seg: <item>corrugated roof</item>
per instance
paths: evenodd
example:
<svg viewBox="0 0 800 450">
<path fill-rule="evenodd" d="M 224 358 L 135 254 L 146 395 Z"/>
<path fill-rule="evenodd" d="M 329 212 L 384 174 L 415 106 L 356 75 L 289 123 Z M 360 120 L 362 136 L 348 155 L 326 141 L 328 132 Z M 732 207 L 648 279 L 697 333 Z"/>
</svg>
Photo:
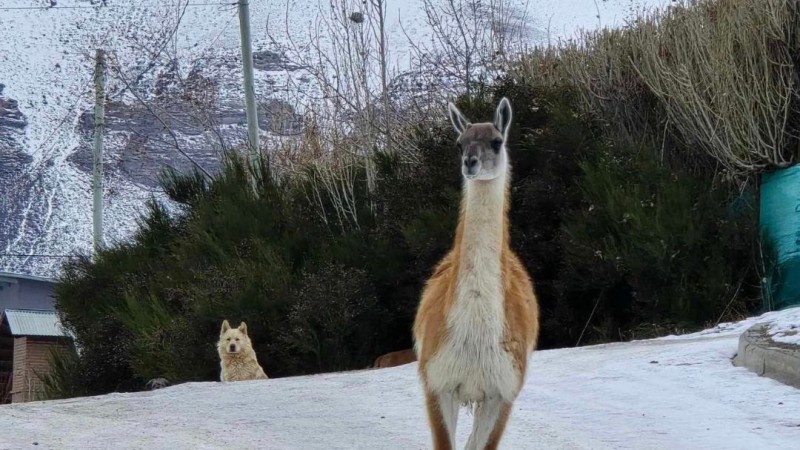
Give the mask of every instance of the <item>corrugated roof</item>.
<svg viewBox="0 0 800 450">
<path fill-rule="evenodd" d="M 11 334 L 15 336 L 71 337 L 63 328 L 55 311 L 28 310 L 12 309 L 5 309 L 2 320 L 8 322 Z"/>
<path fill-rule="evenodd" d="M 51 278 L 32 275 L 22 274 L 7 272 L 0 271 L 0 277 L 6 277 L 11 278 L 32 280 L 45 282 L 52 283 L 56 283 L 57 281 L 55 278 Z"/>
</svg>

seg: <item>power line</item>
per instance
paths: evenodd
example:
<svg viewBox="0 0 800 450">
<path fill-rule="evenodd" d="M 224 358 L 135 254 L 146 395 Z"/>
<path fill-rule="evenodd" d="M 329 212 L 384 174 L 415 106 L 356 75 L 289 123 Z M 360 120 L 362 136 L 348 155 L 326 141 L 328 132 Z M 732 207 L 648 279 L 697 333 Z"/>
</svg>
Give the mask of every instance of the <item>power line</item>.
<svg viewBox="0 0 800 450">
<path fill-rule="evenodd" d="M 6 11 L 21 10 L 38 10 L 45 11 L 73 9 L 95 9 L 95 10 L 104 8 L 127 9 L 155 9 L 160 7 L 157 5 L 148 6 L 126 5 L 97 5 L 95 6 L 57 6 L 53 7 L 45 6 L 4 7 L 0 7 L 0 10 Z M 206 6 L 235 6 L 238 2 L 226 2 L 224 3 L 190 3 L 185 6 L 189 7 Z"/>
<path fill-rule="evenodd" d="M 49 258 L 80 258 L 80 255 L 70 255 L 48 254 L 29 254 L 7 253 L 0 253 L 0 257 L 17 257 L 26 258 L 30 257 Z"/>
</svg>

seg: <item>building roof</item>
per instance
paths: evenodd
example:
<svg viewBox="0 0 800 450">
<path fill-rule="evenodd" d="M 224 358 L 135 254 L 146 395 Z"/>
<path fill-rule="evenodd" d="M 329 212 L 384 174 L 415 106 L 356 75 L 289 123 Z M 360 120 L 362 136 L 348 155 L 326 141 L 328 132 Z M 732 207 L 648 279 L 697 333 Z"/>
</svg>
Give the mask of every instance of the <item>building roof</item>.
<svg viewBox="0 0 800 450">
<path fill-rule="evenodd" d="M 0 271 L 0 277 L 5 277 L 10 278 L 31 280 L 44 282 L 51 283 L 55 283 L 58 281 L 54 278 L 51 278 L 32 275 L 22 274 L 7 272 Z"/>
<path fill-rule="evenodd" d="M 30 310 L 14 309 L 6 309 L 2 315 L 2 322 L 7 322 L 9 326 L 11 334 L 15 337 L 24 336 L 56 337 L 71 337 L 62 326 L 58 317 L 55 311 Z"/>
</svg>

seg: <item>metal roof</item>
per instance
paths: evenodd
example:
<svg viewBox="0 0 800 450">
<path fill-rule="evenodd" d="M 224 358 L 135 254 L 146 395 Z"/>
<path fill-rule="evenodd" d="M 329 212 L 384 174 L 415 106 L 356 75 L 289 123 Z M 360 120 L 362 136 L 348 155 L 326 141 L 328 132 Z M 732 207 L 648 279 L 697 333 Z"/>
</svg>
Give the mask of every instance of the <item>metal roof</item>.
<svg viewBox="0 0 800 450">
<path fill-rule="evenodd" d="M 55 283 L 58 281 L 54 278 L 44 277 L 32 275 L 22 274 L 7 272 L 0 271 L 0 277 L 5 277 L 10 278 L 31 280 L 51 283 Z"/>
<path fill-rule="evenodd" d="M 8 322 L 11 334 L 16 337 L 21 336 L 64 337 L 71 337 L 63 328 L 55 311 L 30 310 L 12 309 L 6 309 L 2 316 L 2 321 Z"/>
</svg>

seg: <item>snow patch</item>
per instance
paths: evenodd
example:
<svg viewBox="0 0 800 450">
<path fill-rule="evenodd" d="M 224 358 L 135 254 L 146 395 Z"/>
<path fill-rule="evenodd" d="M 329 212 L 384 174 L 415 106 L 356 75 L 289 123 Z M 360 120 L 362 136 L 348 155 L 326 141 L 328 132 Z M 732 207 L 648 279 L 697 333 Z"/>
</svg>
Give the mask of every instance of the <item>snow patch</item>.
<svg viewBox="0 0 800 450">
<path fill-rule="evenodd" d="M 767 333 L 774 342 L 800 346 L 800 307 L 794 307 L 781 312 L 782 314 L 776 315 L 769 322 L 767 329 Z"/>
</svg>

